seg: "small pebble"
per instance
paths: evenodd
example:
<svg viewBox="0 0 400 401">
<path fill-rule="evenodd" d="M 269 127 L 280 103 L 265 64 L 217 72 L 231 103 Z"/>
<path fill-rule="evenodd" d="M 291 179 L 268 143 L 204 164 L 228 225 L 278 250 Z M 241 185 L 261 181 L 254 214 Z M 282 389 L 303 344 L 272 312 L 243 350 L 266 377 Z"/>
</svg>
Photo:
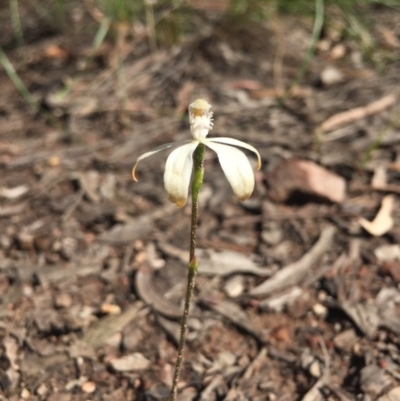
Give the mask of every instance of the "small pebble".
<svg viewBox="0 0 400 401">
<path fill-rule="evenodd" d="M 340 59 L 344 57 L 346 53 L 346 49 L 344 45 L 342 44 L 337 44 L 332 48 L 330 52 L 330 57 L 331 55 L 332 59 Z"/>
<path fill-rule="evenodd" d="M 331 66 L 327 66 L 327 67 L 323 69 L 320 76 L 322 84 L 327 87 L 333 85 L 340 83 L 343 79 L 343 74 L 335 67 Z"/>
<path fill-rule="evenodd" d="M 90 394 L 94 393 L 96 389 L 96 385 L 95 383 L 91 381 L 87 381 L 81 385 L 81 388 L 84 393 Z"/>
<path fill-rule="evenodd" d="M 34 291 L 31 285 L 25 284 L 22 288 L 23 295 L 28 298 L 32 296 L 34 293 Z"/>
<path fill-rule="evenodd" d="M 117 305 L 115 304 L 103 303 L 100 308 L 102 313 L 106 314 L 110 314 L 114 315 L 122 313 L 121 312 L 121 308 Z"/>
<path fill-rule="evenodd" d="M 41 385 L 40 384 L 36 390 L 36 394 L 41 397 L 43 397 L 47 395 L 48 391 L 48 390 L 47 386 L 43 383 Z"/>
<path fill-rule="evenodd" d="M 227 280 L 227 281 L 224 287 L 224 290 L 226 294 L 230 297 L 236 297 L 242 294 L 244 290 L 244 287 L 243 276 L 239 275 L 237 275 Z"/>
<path fill-rule="evenodd" d="M 310 375 L 316 378 L 319 378 L 321 375 L 321 367 L 318 361 L 315 360 L 314 363 L 313 361 L 309 367 L 309 371 Z"/>
<path fill-rule="evenodd" d="M 58 293 L 55 299 L 55 306 L 58 308 L 70 308 L 72 304 L 72 297 L 67 293 L 60 293 L 59 295 Z"/>
<path fill-rule="evenodd" d="M 279 326 L 276 328 L 271 332 L 271 336 L 276 340 L 279 342 L 290 343 L 291 339 L 290 333 L 288 327 L 286 326 Z"/>
<path fill-rule="evenodd" d="M 278 398 L 277 397 L 273 392 L 269 392 L 267 396 L 268 396 L 268 400 L 270 401 L 274 401 Z"/>
<path fill-rule="evenodd" d="M 228 351 L 224 351 L 219 353 L 216 359 L 216 363 L 224 369 L 229 366 L 230 366 L 234 365 L 237 359 L 237 357 L 235 353 Z"/>
<path fill-rule="evenodd" d="M 47 161 L 48 165 L 52 167 L 56 167 L 60 165 L 61 161 L 59 157 L 57 156 L 54 156 L 50 157 Z"/>
<path fill-rule="evenodd" d="M 17 238 L 18 244 L 20 249 L 26 251 L 30 251 L 34 250 L 34 238 L 32 234 L 26 233 L 20 233 Z"/>
<path fill-rule="evenodd" d="M 318 317 L 323 318 L 327 316 L 328 310 L 325 306 L 319 303 L 317 303 L 313 305 L 312 309 L 314 314 Z"/>
</svg>

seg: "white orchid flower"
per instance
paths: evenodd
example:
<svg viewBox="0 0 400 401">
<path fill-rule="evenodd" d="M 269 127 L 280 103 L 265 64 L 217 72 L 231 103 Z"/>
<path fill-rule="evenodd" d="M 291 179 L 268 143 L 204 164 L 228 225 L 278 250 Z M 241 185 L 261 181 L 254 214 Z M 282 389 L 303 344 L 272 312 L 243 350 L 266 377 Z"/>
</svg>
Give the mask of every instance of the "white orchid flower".
<svg viewBox="0 0 400 401">
<path fill-rule="evenodd" d="M 134 180 L 138 181 L 135 174 L 136 168 L 140 161 L 162 150 L 178 145 L 181 145 L 171 153 L 167 159 L 164 176 L 164 185 L 169 197 L 170 201 L 174 203 L 181 208 L 186 204 L 187 200 L 193 165 L 193 154 L 199 143 L 203 144 L 217 153 L 222 168 L 234 192 L 239 199 L 243 201 L 247 199 L 253 192 L 255 182 L 253 170 L 247 157 L 243 152 L 231 146 L 238 146 L 249 150 L 253 152 L 257 155 L 258 160 L 257 171 L 261 165 L 261 158 L 259 153 L 253 146 L 238 140 L 226 137 L 212 138 L 206 138 L 213 125 L 213 114 L 210 110 L 212 106 L 205 100 L 199 99 L 189 105 L 189 110 L 190 130 L 194 139 L 164 144 L 140 156 L 133 167 L 132 174 Z"/>
</svg>

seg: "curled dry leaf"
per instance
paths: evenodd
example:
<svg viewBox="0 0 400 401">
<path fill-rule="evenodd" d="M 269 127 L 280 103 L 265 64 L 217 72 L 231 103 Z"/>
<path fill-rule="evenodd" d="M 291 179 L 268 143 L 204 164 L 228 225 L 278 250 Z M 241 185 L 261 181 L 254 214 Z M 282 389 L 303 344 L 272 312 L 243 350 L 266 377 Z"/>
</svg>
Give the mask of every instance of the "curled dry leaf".
<svg viewBox="0 0 400 401">
<path fill-rule="evenodd" d="M 391 195 L 388 195 L 383 198 L 382 202 L 381 207 L 373 221 L 369 221 L 364 218 L 360 218 L 359 221 L 360 225 L 369 233 L 374 236 L 381 236 L 385 234 L 390 231 L 393 226 L 394 222 L 391 214 L 393 210 L 395 202 L 395 198 Z"/>
<path fill-rule="evenodd" d="M 168 301 L 155 287 L 153 281 L 153 272 L 151 268 L 145 263 L 144 263 L 137 272 L 135 276 L 135 287 L 138 294 L 141 299 L 148 305 L 153 309 L 164 316 L 168 317 L 173 319 L 180 318 L 182 314 L 182 309 L 177 305 L 173 303 Z"/>
</svg>

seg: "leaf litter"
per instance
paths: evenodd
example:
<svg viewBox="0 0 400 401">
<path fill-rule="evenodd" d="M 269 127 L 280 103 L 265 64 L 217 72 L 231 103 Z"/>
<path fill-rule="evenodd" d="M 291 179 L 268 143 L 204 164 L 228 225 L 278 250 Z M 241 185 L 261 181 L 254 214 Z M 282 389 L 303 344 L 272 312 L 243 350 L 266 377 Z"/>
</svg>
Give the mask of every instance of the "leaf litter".
<svg viewBox="0 0 400 401">
<path fill-rule="evenodd" d="M 139 154 L 163 143 L 187 138 L 188 132 L 184 119 L 187 104 L 196 97 L 208 98 L 215 109 L 215 136 L 232 136 L 260 148 L 264 165 L 256 177 L 256 191 L 250 202 L 238 205 L 213 156 L 207 155 L 205 193 L 201 206 L 198 241 L 200 268 L 186 351 L 187 361 L 180 386 L 182 399 L 268 400 L 299 399 L 305 400 L 374 398 L 383 401 L 399 398 L 399 267 L 400 215 L 396 207 L 400 184 L 397 161 L 399 152 L 398 115 L 398 65 L 389 62 L 384 72 L 375 70 L 362 57 L 355 41 L 327 31 L 301 85 L 284 101 L 282 82 L 290 82 L 304 56 L 298 43 L 308 43 L 309 31 L 299 18 L 277 19 L 275 27 L 247 27 L 240 31 L 221 20 L 217 25 L 206 22 L 205 30 L 171 49 L 150 50 L 142 36 L 124 38 L 125 104 L 114 72 L 115 52 L 110 39 L 85 69 L 92 42 L 85 36 L 47 36 L 38 29 L 35 42 L 24 44 L 27 60 L 20 59 L 16 48 L 7 45 L 9 56 L 30 91 L 66 126 L 52 126 L 22 104 L 20 96 L 4 73 L 0 73 L 3 95 L 0 99 L 0 167 L 3 173 L 0 188 L 0 265 L 2 362 L 0 368 L 1 399 L 64 400 L 164 399 L 168 389 L 170 367 L 174 364 L 187 258 L 187 210 L 179 211 L 165 199 L 160 171 L 164 160 L 149 161 L 141 185 L 134 185 L 129 175 L 132 163 Z M 380 26 L 385 21 L 385 39 L 395 49 L 395 14 L 376 8 L 373 21 Z M 283 58 L 273 42 L 274 28 L 288 33 Z M 76 28 L 93 26 L 93 19 L 84 13 Z M 30 12 L 28 5 L 20 3 L 21 13 Z"/>
</svg>

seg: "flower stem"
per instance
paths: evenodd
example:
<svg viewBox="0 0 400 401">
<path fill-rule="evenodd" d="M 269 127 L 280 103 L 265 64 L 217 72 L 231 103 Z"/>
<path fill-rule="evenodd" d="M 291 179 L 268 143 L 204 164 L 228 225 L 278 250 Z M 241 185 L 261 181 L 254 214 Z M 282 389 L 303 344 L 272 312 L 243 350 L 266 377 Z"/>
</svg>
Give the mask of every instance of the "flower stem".
<svg viewBox="0 0 400 401">
<path fill-rule="evenodd" d="M 204 160 L 205 147 L 203 144 L 199 144 L 193 155 L 194 166 L 193 167 L 192 198 L 191 230 L 190 239 L 190 252 L 188 270 L 188 277 L 185 301 L 183 315 L 181 324 L 180 339 L 178 353 L 170 396 L 168 401 L 176 401 L 177 389 L 182 364 L 184 347 L 186 338 L 187 324 L 189 313 L 190 304 L 194 290 L 195 283 L 198 267 L 198 261 L 195 253 L 196 241 L 196 235 L 198 215 L 198 197 L 203 181 L 204 173 L 203 158 Z"/>
</svg>

